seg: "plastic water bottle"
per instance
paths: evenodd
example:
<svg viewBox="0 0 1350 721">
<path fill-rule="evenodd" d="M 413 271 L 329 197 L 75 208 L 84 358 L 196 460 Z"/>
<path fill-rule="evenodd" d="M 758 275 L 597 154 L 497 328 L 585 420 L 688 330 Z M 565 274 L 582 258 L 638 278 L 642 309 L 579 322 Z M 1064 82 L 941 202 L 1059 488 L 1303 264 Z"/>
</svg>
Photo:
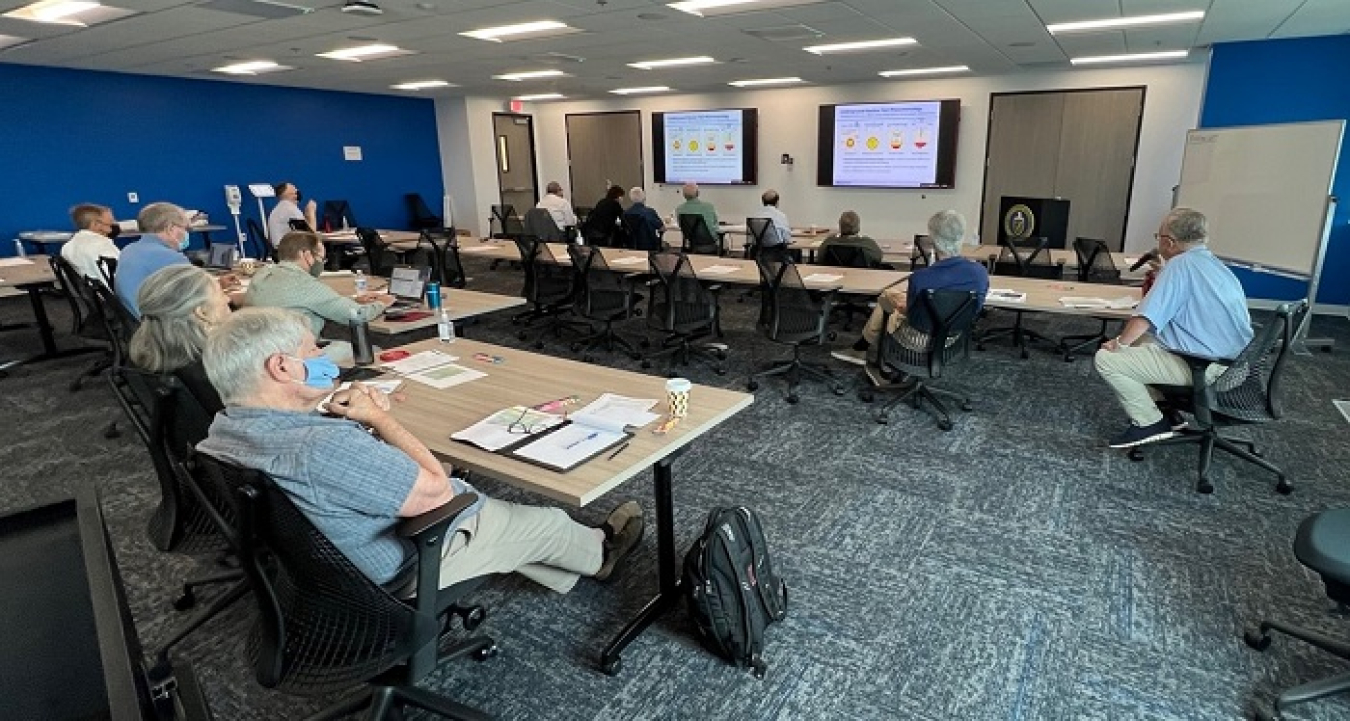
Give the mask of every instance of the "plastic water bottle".
<svg viewBox="0 0 1350 721">
<path fill-rule="evenodd" d="M 358 295 L 363 295 L 367 292 L 368 284 L 367 276 L 360 270 L 356 270 L 354 274 L 354 279 L 355 293 Z"/>
<path fill-rule="evenodd" d="M 26 249 L 22 240 L 17 239 L 14 241 L 16 253 L 16 256 L 21 257 L 26 257 Z"/>
<path fill-rule="evenodd" d="M 352 309 L 349 322 L 354 363 L 358 365 L 365 365 L 373 362 L 373 351 L 370 341 L 368 323 L 360 318 L 360 312 L 356 309 Z"/>
<path fill-rule="evenodd" d="M 429 282 L 426 286 L 425 294 L 428 307 L 433 312 L 439 311 L 442 307 L 442 295 L 439 283 L 435 282 Z"/>
<path fill-rule="evenodd" d="M 438 312 L 437 317 L 437 328 L 439 340 L 443 343 L 452 343 L 456 340 L 454 325 L 448 310 L 442 307 Z"/>
</svg>

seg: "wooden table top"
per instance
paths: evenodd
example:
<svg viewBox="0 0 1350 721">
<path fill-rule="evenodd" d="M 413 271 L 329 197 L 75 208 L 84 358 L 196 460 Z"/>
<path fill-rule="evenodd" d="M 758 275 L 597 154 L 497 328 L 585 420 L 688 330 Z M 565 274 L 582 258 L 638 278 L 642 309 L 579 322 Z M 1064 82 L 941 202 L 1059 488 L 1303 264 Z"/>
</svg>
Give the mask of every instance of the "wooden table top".
<svg viewBox="0 0 1350 721">
<path fill-rule="evenodd" d="M 441 288 L 443 304 L 450 312 L 452 320 L 459 321 L 476 316 L 524 305 L 526 301 L 521 297 L 454 288 Z M 437 321 L 435 315 L 411 321 L 391 321 L 382 317 L 368 323 L 370 330 L 378 333 L 394 335 L 435 326 Z M 353 276 L 349 274 L 322 276 L 320 280 L 342 295 L 353 296 L 355 292 Z M 384 292 L 388 286 L 388 280 L 379 276 L 369 279 L 369 292 L 375 293 Z M 424 304 L 422 310 L 428 310 Z"/>
<path fill-rule="evenodd" d="M 1117 319 L 1127 319 L 1135 313 L 1134 309 L 1078 308 L 1064 306 L 1059 299 L 1064 297 L 1097 298 L 1108 300 L 1129 297 L 1137 301 L 1142 298 L 1141 287 L 1071 281 L 1038 279 L 996 275 L 990 277 L 990 288 L 1014 290 L 1028 294 L 1024 302 L 1010 302 L 991 297 L 986 300 L 986 305 L 990 307 Z"/>
<path fill-rule="evenodd" d="M 420 237 L 420 233 L 413 231 L 385 229 L 376 229 L 382 240 L 391 245 L 400 244 L 410 244 L 415 246 Z M 359 245 L 360 241 L 354 230 L 336 231 L 328 233 L 320 233 L 321 238 L 327 243 L 343 245 Z"/>
<path fill-rule="evenodd" d="M 39 284 L 54 283 L 56 279 L 47 256 L 43 255 L 29 255 L 22 259 L 31 262 L 0 266 L 0 288 L 17 287 Z M 17 258 L 10 262 L 17 262 Z"/>
<path fill-rule="evenodd" d="M 664 411 L 666 378 L 598 366 L 465 339 L 447 345 L 433 339 L 402 347 L 412 353 L 436 349 L 459 357 L 460 364 L 489 374 L 485 377 L 443 390 L 406 380 L 401 390 L 405 399 L 394 404 L 394 416 L 444 461 L 578 507 L 587 505 L 683 447 L 753 402 L 751 394 L 694 384 L 690 396 L 689 415 L 666 435 L 657 436 L 650 431 L 659 421 L 637 431 L 628 446 L 612 461 L 604 454 L 563 474 L 448 438 L 453 434 L 500 410 L 516 405 L 536 405 L 570 395 L 580 396 L 577 410 L 606 392 L 659 401 L 653 412 Z M 472 359 L 477 352 L 502 357 L 505 362 L 491 365 Z"/>
</svg>

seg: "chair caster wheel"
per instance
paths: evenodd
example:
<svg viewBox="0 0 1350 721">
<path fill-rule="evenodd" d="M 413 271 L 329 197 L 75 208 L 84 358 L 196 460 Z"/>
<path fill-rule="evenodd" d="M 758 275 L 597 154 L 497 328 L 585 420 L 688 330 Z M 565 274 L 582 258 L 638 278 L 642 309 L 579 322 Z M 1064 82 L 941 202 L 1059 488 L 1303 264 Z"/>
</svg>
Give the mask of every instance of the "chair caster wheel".
<svg viewBox="0 0 1350 721">
<path fill-rule="evenodd" d="M 1197 483 L 1196 488 L 1196 492 L 1202 494 L 1211 494 L 1214 490 L 1212 483 L 1206 478 L 1201 478 Z"/>
<path fill-rule="evenodd" d="M 603 662 L 601 668 L 602 672 L 611 677 L 617 676 L 622 669 L 622 662 L 621 658 L 615 658 L 607 662 Z"/>
<path fill-rule="evenodd" d="M 1132 449 L 1127 452 L 1127 456 L 1131 461 L 1140 462 L 1144 460 L 1144 456 L 1142 450 L 1135 448 L 1137 449 Z"/>
<path fill-rule="evenodd" d="M 794 404 L 794 405 L 798 403 L 800 399 L 799 395 L 795 394 L 791 394 L 786 397 L 786 401 L 790 404 Z"/>
<path fill-rule="evenodd" d="M 759 382 L 752 380 L 748 382 L 746 386 L 748 390 L 752 392 L 757 390 L 759 387 Z"/>
<path fill-rule="evenodd" d="M 954 426 L 951 420 L 939 420 L 937 423 L 938 428 L 943 431 L 947 432 L 952 430 Z"/>
<path fill-rule="evenodd" d="M 1263 633 L 1256 630 L 1249 630 L 1244 633 L 1243 640 L 1247 646 L 1259 652 L 1263 652 L 1268 649 L 1272 641 L 1272 637 L 1267 633 Z"/>
<path fill-rule="evenodd" d="M 463 627 L 466 631 L 472 631 L 479 627 L 487 618 L 486 608 L 476 605 L 465 610 L 460 616 Z"/>
<path fill-rule="evenodd" d="M 500 651 L 498 646 L 494 643 L 492 645 L 474 652 L 473 657 L 475 661 L 482 662 L 486 661 L 498 655 Z"/>
<path fill-rule="evenodd" d="M 1292 484 L 1288 483 L 1285 479 L 1281 479 L 1277 485 L 1275 490 L 1282 495 L 1288 495 L 1294 491 Z"/>
<path fill-rule="evenodd" d="M 858 398 L 862 401 L 866 403 L 872 403 L 875 399 L 875 394 L 871 391 L 865 391 L 867 390 L 858 392 Z"/>
<path fill-rule="evenodd" d="M 181 612 L 188 610 L 194 606 L 196 602 L 195 593 L 190 590 L 185 590 L 173 603 L 174 609 Z"/>
<path fill-rule="evenodd" d="M 965 401 L 960 406 L 962 411 L 969 412 L 973 410 L 974 406 L 970 401 Z"/>
</svg>

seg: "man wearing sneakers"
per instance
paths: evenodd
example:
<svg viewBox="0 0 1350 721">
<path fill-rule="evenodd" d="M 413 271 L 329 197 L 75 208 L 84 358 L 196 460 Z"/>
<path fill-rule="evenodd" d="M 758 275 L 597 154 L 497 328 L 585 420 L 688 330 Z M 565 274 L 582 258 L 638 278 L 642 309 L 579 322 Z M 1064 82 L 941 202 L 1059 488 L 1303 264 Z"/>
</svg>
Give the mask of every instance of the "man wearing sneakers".
<svg viewBox="0 0 1350 721">
<path fill-rule="evenodd" d="M 459 479 L 389 413 L 389 400 L 383 393 L 360 384 L 334 394 L 324 415 L 313 410 L 334 388 L 338 369 L 315 345 L 309 326 L 297 312 L 274 308 L 244 308 L 213 329 L 202 355 L 206 373 L 227 407 L 215 419 L 199 450 L 217 458 L 268 473 L 308 519 L 371 580 L 398 592 L 406 588 L 400 570 L 416 550 L 394 533 L 399 518 L 416 516 L 443 505 L 459 493 L 477 493 L 479 500 L 459 517 L 444 548 L 439 581 L 442 588 L 478 576 L 517 572 L 559 593 L 568 592 L 583 575 L 605 580 L 640 541 L 645 526 L 641 507 L 634 501 L 619 506 L 599 528 L 581 525 L 559 509 L 528 506 L 491 499 Z"/>
<path fill-rule="evenodd" d="M 908 279 L 907 288 L 896 286 L 883 291 L 859 339 L 850 349 L 834 351 L 831 356 L 843 362 L 864 366 L 868 363 L 881 336 L 885 314 L 890 313 L 889 326 L 885 329 L 908 346 L 921 349 L 928 343 L 926 335 L 907 326 L 906 308 L 925 290 L 946 290 L 973 291 L 977 293 L 977 312 L 982 305 L 989 286 L 988 273 L 984 266 L 961 256 L 960 247 L 964 239 L 966 223 L 964 217 L 954 210 L 943 210 L 930 217 L 927 225 L 938 260 L 930 266 L 915 271 Z"/>
<path fill-rule="evenodd" d="M 1165 261 L 1156 281 L 1120 334 L 1103 345 L 1094 358 L 1096 369 L 1113 390 L 1132 421 L 1128 428 L 1109 442 L 1111 448 L 1126 448 L 1173 437 L 1175 425 L 1155 403 L 1150 385 L 1190 386 L 1192 377 L 1189 365 L 1178 353 L 1215 360 L 1206 371 L 1211 380 L 1225 370 L 1224 360 L 1236 357 L 1253 337 L 1244 291 L 1232 271 L 1207 248 L 1207 219 L 1200 212 L 1187 208 L 1175 208 L 1164 217 L 1156 234 L 1158 255 Z"/>
</svg>

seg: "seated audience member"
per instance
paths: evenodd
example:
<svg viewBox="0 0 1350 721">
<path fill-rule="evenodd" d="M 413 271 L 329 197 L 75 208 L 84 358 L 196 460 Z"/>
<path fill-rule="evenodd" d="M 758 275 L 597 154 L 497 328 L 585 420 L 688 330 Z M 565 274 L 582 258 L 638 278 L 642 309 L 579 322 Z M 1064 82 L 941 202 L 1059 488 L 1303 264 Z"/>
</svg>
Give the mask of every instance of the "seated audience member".
<svg viewBox="0 0 1350 721">
<path fill-rule="evenodd" d="M 120 256 L 114 282 L 115 293 L 128 310 L 137 318 L 140 314 L 137 304 L 137 297 L 141 285 L 151 274 L 169 265 L 189 264 L 189 260 L 182 252 L 188 247 L 190 223 L 183 209 L 171 203 L 157 202 L 146 205 L 138 214 L 137 219 L 142 236 L 123 250 Z"/>
<path fill-rule="evenodd" d="M 261 269 L 255 274 L 244 296 L 244 306 L 285 308 L 301 312 L 305 317 L 313 335 L 319 336 L 326 320 L 342 324 L 348 323 L 354 318 L 367 322 L 380 316 L 394 300 L 392 295 L 368 293 L 355 299 L 340 294 L 319 279 L 326 262 L 325 248 L 318 234 L 304 231 L 289 231 L 277 246 L 278 263 Z"/>
<path fill-rule="evenodd" d="M 622 503 L 599 528 L 580 525 L 559 509 L 519 505 L 486 497 L 449 472 L 421 442 L 389 413 L 389 397 L 360 383 L 335 394 L 328 406 L 331 417 L 314 411 L 316 404 L 334 389 L 337 368 L 320 353 L 302 317 L 280 309 L 247 308 L 233 314 L 210 334 L 204 354 L 206 372 L 226 403 L 198 450 L 213 456 L 268 473 L 321 532 L 376 584 L 391 584 L 413 549 L 394 534 L 399 518 L 419 515 L 444 504 L 457 494 L 475 492 L 480 500 L 466 513 L 445 544 L 439 581 L 442 587 L 483 575 L 517 572 L 559 593 L 568 592 L 582 575 L 605 580 L 640 541 L 645 524 L 637 502 Z"/>
<path fill-rule="evenodd" d="M 78 231 L 61 247 L 60 254 L 81 276 L 102 281 L 103 275 L 97 263 L 99 257 L 119 258 L 120 252 L 114 241 L 121 231 L 109 207 L 93 204 L 80 204 L 71 209 L 71 218 Z"/>
<path fill-rule="evenodd" d="M 679 215 L 699 215 L 703 217 L 709 232 L 715 235 L 719 232 L 719 227 L 717 215 L 713 205 L 700 199 L 700 189 L 696 183 L 689 182 L 684 184 L 681 191 L 685 201 L 676 208 L 677 219 Z"/>
<path fill-rule="evenodd" d="M 546 194 L 538 203 L 536 207 L 547 210 L 550 214 L 555 224 L 559 230 L 565 230 L 570 227 L 574 227 L 578 224 L 575 212 L 570 203 L 565 199 L 561 184 L 556 181 L 550 181 L 546 187 Z"/>
<path fill-rule="evenodd" d="M 615 185 L 609 188 L 604 198 L 598 201 L 586 220 L 586 237 L 588 243 L 598 243 L 622 233 L 619 219 L 625 210 L 620 201 L 625 195 L 622 187 Z"/>
<path fill-rule="evenodd" d="M 633 187 L 629 192 L 629 197 L 632 203 L 624 213 L 629 219 L 639 237 L 631 239 L 635 248 L 641 250 L 660 250 L 663 244 L 661 238 L 665 228 L 664 223 L 656 212 L 645 204 L 646 197 L 645 192 L 641 187 Z"/>
<path fill-rule="evenodd" d="M 140 323 L 129 343 L 128 350 L 132 363 L 144 370 L 159 373 L 174 373 L 207 411 L 214 413 L 224 408 L 219 396 L 207 378 L 201 362 L 201 354 L 210 330 L 230 315 L 229 298 L 216 281 L 205 271 L 190 265 L 174 265 L 155 272 L 142 284 L 138 294 L 138 304 L 141 311 Z"/>
<path fill-rule="evenodd" d="M 965 217 L 953 210 L 943 210 L 928 219 L 928 228 L 938 260 L 928 267 L 917 270 L 909 276 L 906 290 L 893 286 L 882 293 L 859 339 L 851 349 L 834 351 L 831 356 L 841 361 L 857 365 L 865 365 L 874 359 L 875 348 L 882 335 L 884 314 L 891 313 L 885 330 L 907 347 L 916 350 L 925 350 L 929 339 L 926 333 L 908 325 L 906 313 L 919 294 L 927 290 L 946 290 L 973 291 L 977 293 L 977 312 L 982 306 L 989 287 L 988 273 L 984 265 L 963 257 L 960 252 L 966 229 Z"/>
<path fill-rule="evenodd" d="M 822 243 L 817 252 L 819 256 L 823 256 L 828 247 L 855 247 L 861 249 L 869 264 L 878 265 L 882 262 L 883 254 L 881 249 L 873 238 L 860 234 L 860 217 L 855 211 L 845 210 L 839 218 L 839 233 L 828 236 Z"/>
<path fill-rule="evenodd" d="M 767 218 L 772 221 L 773 231 L 767 234 L 763 246 L 768 247 L 787 244 L 791 242 L 791 230 L 789 222 L 786 216 L 778 207 L 780 196 L 776 190 L 768 189 L 762 195 L 762 207 L 749 217 L 756 218 Z"/>
<path fill-rule="evenodd" d="M 1233 272 L 1207 248 L 1207 219 L 1198 211 L 1185 207 L 1172 209 L 1162 220 L 1156 236 L 1163 264 L 1151 289 L 1116 338 L 1105 342 L 1095 356 L 1095 367 L 1115 393 L 1131 420 L 1130 427 L 1108 442 L 1111 448 L 1127 448 L 1172 437 L 1180 419 L 1167 419 L 1155 403 L 1150 385 L 1190 386 L 1192 382 L 1191 368 L 1176 352 L 1215 360 L 1206 371 L 1211 380 L 1227 367 L 1221 361 L 1236 357 L 1254 337 L 1244 291 Z"/>
<path fill-rule="evenodd" d="M 316 210 L 316 201 L 312 199 L 307 202 L 302 212 L 299 203 L 303 198 L 295 183 L 281 182 L 273 186 L 277 201 L 268 216 L 268 224 L 269 240 L 273 247 L 277 246 L 287 233 L 291 232 L 290 221 L 301 220 L 307 224 L 309 230 L 314 231 L 318 229 Z"/>
</svg>

